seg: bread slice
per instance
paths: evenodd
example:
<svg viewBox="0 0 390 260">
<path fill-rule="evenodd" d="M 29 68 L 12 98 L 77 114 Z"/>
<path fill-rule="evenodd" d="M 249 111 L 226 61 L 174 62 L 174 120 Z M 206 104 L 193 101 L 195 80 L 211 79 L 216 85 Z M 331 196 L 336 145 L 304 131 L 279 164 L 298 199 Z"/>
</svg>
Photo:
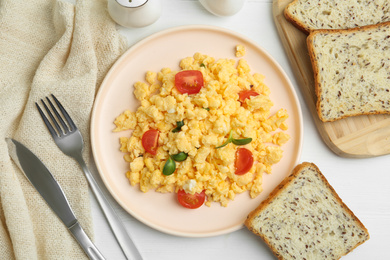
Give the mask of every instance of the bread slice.
<svg viewBox="0 0 390 260">
<path fill-rule="evenodd" d="M 386 114 L 390 113 L 390 22 L 380 24 L 345 30 L 318 30 L 311 33 L 307 39 L 307 45 L 314 73 L 315 88 L 317 97 L 317 110 L 320 119 L 325 122 L 332 121 L 351 116 L 374 114 Z"/>
<path fill-rule="evenodd" d="M 390 21 L 390 1 L 386 0 L 360 0 L 362 1 L 356 0 L 341 1 L 335 0 L 295 0 L 286 6 L 284 12 L 285 18 L 301 30 L 307 33 L 313 30 L 322 29 L 346 29 L 376 24 L 384 22 Z"/>
<path fill-rule="evenodd" d="M 366 228 L 346 205 L 342 201 L 315 164 L 305 162 L 295 167 L 291 175 L 285 178 L 283 182 L 247 217 L 245 224 L 249 230 L 263 239 L 278 258 L 286 260 L 291 259 L 337 259 L 349 253 L 359 245 L 369 239 L 369 234 Z"/>
</svg>

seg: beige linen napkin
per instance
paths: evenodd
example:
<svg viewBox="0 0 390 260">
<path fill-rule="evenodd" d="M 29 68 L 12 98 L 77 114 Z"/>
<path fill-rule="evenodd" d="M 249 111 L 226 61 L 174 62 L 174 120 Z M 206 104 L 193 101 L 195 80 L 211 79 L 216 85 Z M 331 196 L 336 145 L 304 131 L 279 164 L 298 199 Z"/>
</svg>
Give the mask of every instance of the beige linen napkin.
<svg viewBox="0 0 390 260">
<path fill-rule="evenodd" d="M 11 137 L 17 139 L 28 147 L 46 164 L 62 187 L 76 216 L 89 236 L 93 236 L 93 227 L 87 182 L 78 164 L 59 150 L 50 136 L 35 107 L 35 103 L 52 93 L 60 100 L 82 132 L 85 142 L 84 158 L 88 161 L 90 150 L 89 141 L 89 130 L 90 116 L 96 92 L 107 71 L 116 59 L 122 54 L 126 47 L 125 39 L 119 35 L 107 11 L 107 0 L 77 0 L 75 4 L 66 1 L 46 0 L 0 0 L 0 188 L 0 259 L 82 259 L 86 257 L 76 242 L 63 224 L 46 204 L 9 157 L 5 137 Z"/>
</svg>

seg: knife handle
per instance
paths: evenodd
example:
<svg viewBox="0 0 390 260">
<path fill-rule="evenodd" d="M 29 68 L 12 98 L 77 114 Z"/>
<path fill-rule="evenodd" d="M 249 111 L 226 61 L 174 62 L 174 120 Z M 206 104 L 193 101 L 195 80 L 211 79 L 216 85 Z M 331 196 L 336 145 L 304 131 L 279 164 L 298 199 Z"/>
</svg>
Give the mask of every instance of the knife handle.
<svg viewBox="0 0 390 260">
<path fill-rule="evenodd" d="M 84 251 L 91 260 L 106 260 L 89 238 L 82 228 L 78 222 L 75 223 L 75 224 L 68 228 L 76 239 Z"/>
</svg>

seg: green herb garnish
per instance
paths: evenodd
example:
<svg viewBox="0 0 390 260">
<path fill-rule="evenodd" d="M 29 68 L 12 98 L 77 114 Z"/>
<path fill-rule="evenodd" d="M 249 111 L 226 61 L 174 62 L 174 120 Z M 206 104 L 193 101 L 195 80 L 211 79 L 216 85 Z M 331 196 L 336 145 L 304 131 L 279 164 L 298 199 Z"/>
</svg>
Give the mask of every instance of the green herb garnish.
<svg viewBox="0 0 390 260">
<path fill-rule="evenodd" d="M 252 140 L 252 138 L 246 138 L 242 139 L 232 139 L 233 144 L 238 145 L 244 145 L 249 144 Z"/>
<path fill-rule="evenodd" d="M 181 152 L 179 153 L 171 156 L 171 158 L 175 161 L 180 162 L 186 160 L 186 159 L 188 155 L 187 153 Z"/>
<path fill-rule="evenodd" d="M 174 160 L 170 157 L 169 157 L 163 168 L 163 174 L 167 176 L 173 174 L 176 168 L 176 164 Z"/>
<path fill-rule="evenodd" d="M 250 138 L 236 139 L 232 138 L 233 132 L 233 130 L 231 130 L 228 139 L 220 146 L 214 148 L 216 149 L 221 148 L 232 142 L 233 144 L 238 145 L 244 145 L 249 144 L 252 140 L 252 138 Z"/>
<path fill-rule="evenodd" d="M 231 142 L 232 142 L 232 140 L 233 130 L 231 130 L 228 138 L 223 144 L 217 147 L 214 148 L 216 149 L 221 148 L 225 146 Z"/>
<path fill-rule="evenodd" d="M 184 126 L 184 121 L 182 120 L 183 121 L 178 121 L 176 122 L 177 126 L 176 128 L 171 131 L 173 132 L 177 132 L 181 131 L 181 127 Z"/>
</svg>

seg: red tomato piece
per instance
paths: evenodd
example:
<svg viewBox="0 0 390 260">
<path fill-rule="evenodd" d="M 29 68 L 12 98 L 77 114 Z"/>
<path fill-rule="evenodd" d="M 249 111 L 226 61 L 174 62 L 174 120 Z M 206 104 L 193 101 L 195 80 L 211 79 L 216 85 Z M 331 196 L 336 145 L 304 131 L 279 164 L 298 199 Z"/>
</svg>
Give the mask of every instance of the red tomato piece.
<svg viewBox="0 0 390 260">
<path fill-rule="evenodd" d="M 191 194 L 187 194 L 184 190 L 179 190 L 177 194 L 178 200 L 180 204 L 184 207 L 191 209 L 195 209 L 200 207 L 204 203 L 206 195 L 205 196 L 205 191 L 203 191 L 200 193 Z"/>
<path fill-rule="evenodd" d="M 159 135 L 159 131 L 154 129 L 150 129 L 143 134 L 142 139 L 142 144 L 145 150 L 151 154 L 154 155 L 156 155 L 157 151 Z"/>
<path fill-rule="evenodd" d="M 239 93 L 239 101 L 243 103 L 244 103 L 245 99 L 250 98 L 252 96 L 256 96 L 260 95 L 256 92 L 252 90 L 244 90 Z"/>
<path fill-rule="evenodd" d="M 203 75 L 200 71 L 194 70 L 186 70 L 184 71 L 178 72 L 175 76 L 175 85 L 178 91 L 183 94 L 187 93 L 190 94 L 194 94 L 198 93 L 203 86 L 204 84 Z"/>
<path fill-rule="evenodd" d="M 238 175 L 242 175 L 246 173 L 252 168 L 253 164 L 254 161 L 253 156 L 251 151 L 245 148 L 238 148 L 236 152 L 235 167 L 235 174 Z"/>
</svg>

